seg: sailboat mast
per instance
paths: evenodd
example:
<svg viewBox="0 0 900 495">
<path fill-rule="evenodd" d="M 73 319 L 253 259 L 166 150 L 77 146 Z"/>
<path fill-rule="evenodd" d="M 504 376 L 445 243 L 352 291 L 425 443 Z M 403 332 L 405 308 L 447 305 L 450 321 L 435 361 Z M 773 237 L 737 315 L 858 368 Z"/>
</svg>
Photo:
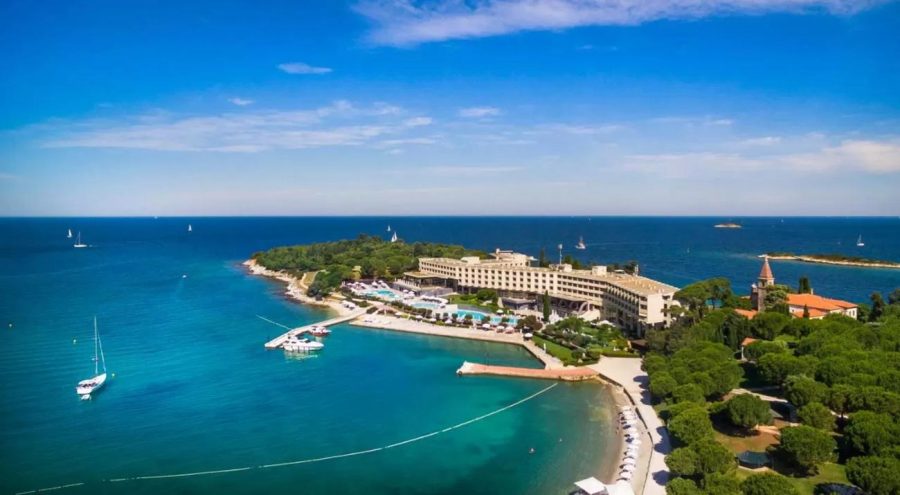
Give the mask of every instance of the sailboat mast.
<svg viewBox="0 0 900 495">
<path fill-rule="evenodd" d="M 98 364 L 99 348 L 99 337 L 97 325 L 96 315 L 94 318 L 95 342 L 95 356 L 94 360 L 95 364 L 95 372 L 94 376 L 98 375 L 98 368 L 99 362 Z"/>
<path fill-rule="evenodd" d="M 99 355 L 104 373 L 106 373 L 105 357 L 103 352 L 102 345 L 102 341 L 99 336 L 99 332 L 97 330 L 97 340 L 99 351 Z M 96 328 L 96 316 L 95 318 L 95 330 Z"/>
</svg>

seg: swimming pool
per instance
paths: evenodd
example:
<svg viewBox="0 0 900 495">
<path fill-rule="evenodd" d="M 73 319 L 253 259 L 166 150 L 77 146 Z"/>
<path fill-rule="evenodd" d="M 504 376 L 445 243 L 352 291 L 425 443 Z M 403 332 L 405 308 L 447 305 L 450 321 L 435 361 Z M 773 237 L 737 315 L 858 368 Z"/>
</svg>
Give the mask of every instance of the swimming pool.
<svg viewBox="0 0 900 495">
<path fill-rule="evenodd" d="M 389 289 L 377 289 L 365 292 L 365 295 L 375 297 L 394 300 L 402 297 L 394 291 Z"/>
<path fill-rule="evenodd" d="M 456 313 L 458 318 L 465 318 L 466 315 L 471 315 L 473 320 L 480 323 L 484 316 L 488 316 L 487 313 L 463 309 L 458 309 Z M 497 315 L 490 315 L 490 320 L 492 324 L 500 324 L 503 317 L 508 319 L 507 325 L 516 325 L 517 321 L 517 318 L 513 316 Z"/>
<path fill-rule="evenodd" d="M 429 309 L 434 310 L 439 308 L 441 306 L 437 303 L 431 302 L 423 302 L 419 301 L 421 302 L 415 302 L 410 305 L 413 307 L 418 308 Z"/>
</svg>

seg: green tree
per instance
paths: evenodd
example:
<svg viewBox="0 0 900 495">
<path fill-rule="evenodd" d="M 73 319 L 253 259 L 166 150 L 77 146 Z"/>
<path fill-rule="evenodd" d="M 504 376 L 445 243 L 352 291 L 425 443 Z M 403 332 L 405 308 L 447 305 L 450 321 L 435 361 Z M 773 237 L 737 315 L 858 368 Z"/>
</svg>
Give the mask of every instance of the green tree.
<svg viewBox="0 0 900 495">
<path fill-rule="evenodd" d="M 772 415 L 770 409 L 769 404 L 756 396 L 749 394 L 740 394 L 727 401 L 726 406 L 726 410 L 730 421 L 735 425 L 748 430 L 755 428 L 758 424 L 769 424 L 772 420 Z"/>
<path fill-rule="evenodd" d="M 700 385 L 692 383 L 682 385 L 678 386 L 673 389 L 672 395 L 676 403 L 687 402 L 691 402 L 701 404 L 705 402 L 705 396 L 703 388 Z"/>
<path fill-rule="evenodd" d="M 543 314 L 543 318 L 545 322 L 549 322 L 551 314 L 551 305 L 549 293 L 546 290 L 542 298 Z"/>
<path fill-rule="evenodd" d="M 741 484 L 741 488 L 743 495 L 800 495 L 799 491 L 783 476 L 770 473 L 763 473 L 759 474 L 754 474 L 746 478 Z"/>
<path fill-rule="evenodd" d="M 872 305 L 869 315 L 869 321 L 876 321 L 880 319 L 884 313 L 885 309 L 885 303 L 880 292 L 873 292 L 870 297 Z"/>
<path fill-rule="evenodd" d="M 697 471 L 701 474 L 707 475 L 713 473 L 726 473 L 734 470 L 737 465 L 736 459 L 733 453 L 726 447 L 716 441 L 713 438 L 707 437 L 699 440 L 692 444 L 690 448 L 696 453 L 697 467 Z"/>
<path fill-rule="evenodd" d="M 831 411 L 824 405 L 818 402 L 811 402 L 798 409 L 798 414 L 800 421 L 805 424 L 812 427 L 827 431 L 832 431 L 835 426 L 835 418 Z"/>
<path fill-rule="evenodd" d="M 549 267 L 549 262 L 546 254 L 546 250 L 543 246 L 540 250 L 539 257 L 539 267 Z"/>
<path fill-rule="evenodd" d="M 819 464 L 833 460 L 836 443 L 833 437 L 824 431 L 807 426 L 801 426 L 782 428 L 779 450 L 795 464 L 811 473 L 815 473 Z"/>
<path fill-rule="evenodd" d="M 802 318 L 807 320 L 810 319 L 810 314 L 809 310 L 808 305 L 804 305 L 803 309 Z"/>
<path fill-rule="evenodd" d="M 900 462 L 897 458 L 866 456 L 853 458 L 848 461 L 846 473 L 849 481 L 871 495 L 895 495 L 900 494 Z"/>
<path fill-rule="evenodd" d="M 888 414 L 881 414 L 870 411 L 860 411 L 852 414 L 848 425 L 845 429 L 845 437 L 848 443 L 855 452 L 864 455 L 878 455 L 889 452 L 892 447 L 900 444 L 900 429 L 894 419 Z"/>
<path fill-rule="evenodd" d="M 837 413 L 842 417 L 848 410 L 850 398 L 853 393 L 853 387 L 846 384 L 836 384 L 829 389 L 826 400 L 826 403 L 829 408 Z"/>
<path fill-rule="evenodd" d="M 650 384 L 649 388 L 652 396 L 658 399 L 664 399 L 671 395 L 678 385 L 668 372 L 660 371 L 650 375 Z"/>
<path fill-rule="evenodd" d="M 669 431 L 676 440 L 686 445 L 690 445 L 704 438 L 711 438 L 714 433 L 711 421 L 707 412 L 704 408 L 700 406 L 683 411 L 679 414 L 670 420 L 668 426 Z"/>
<path fill-rule="evenodd" d="M 888 299 L 890 305 L 895 305 L 900 304 L 900 288 L 896 288 L 889 294 Z"/>
<path fill-rule="evenodd" d="M 770 353 L 787 353 L 787 348 L 783 343 L 763 340 L 759 340 L 752 343 L 744 348 L 744 357 L 750 361 L 756 361 L 763 356 Z"/>
<path fill-rule="evenodd" d="M 698 463 L 699 465 L 697 453 L 691 447 L 682 447 L 673 450 L 665 459 L 666 464 L 674 476 L 693 476 L 699 472 Z"/>
<path fill-rule="evenodd" d="M 809 279 L 807 276 L 801 276 L 799 280 L 798 289 L 798 293 L 803 294 L 808 294 L 812 292 L 812 291 Z"/>
<path fill-rule="evenodd" d="M 783 331 L 790 321 L 790 316 L 776 312 L 771 312 L 767 311 L 756 315 L 751 322 L 751 330 L 756 337 L 766 340 L 772 340 Z"/>
<path fill-rule="evenodd" d="M 703 495 L 703 493 L 693 481 L 685 478 L 677 478 L 669 480 L 666 486 L 666 495 Z"/>
<path fill-rule="evenodd" d="M 741 481 L 732 474 L 716 473 L 711 473 L 703 478 L 702 483 L 705 495 L 742 495 L 741 488 Z"/>
<path fill-rule="evenodd" d="M 793 375 L 787 377 L 784 384 L 785 398 L 797 407 L 802 407 L 812 402 L 824 402 L 827 392 L 827 386 L 821 383 L 817 382 L 813 379 L 802 375 Z"/>
</svg>

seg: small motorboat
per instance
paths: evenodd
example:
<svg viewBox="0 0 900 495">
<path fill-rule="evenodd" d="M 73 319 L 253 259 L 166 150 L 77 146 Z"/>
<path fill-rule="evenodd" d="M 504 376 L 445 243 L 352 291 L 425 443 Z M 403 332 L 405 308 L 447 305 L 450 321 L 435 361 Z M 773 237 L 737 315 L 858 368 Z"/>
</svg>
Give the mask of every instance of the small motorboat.
<svg viewBox="0 0 900 495">
<path fill-rule="evenodd" d="M 296 338 L 289 338 L 283 345 L 284 350 L 290 352 L 311 352 L 320 350 L 324 348 L 324 344 L 305 338 L 298 339 Z"/>
<path fill-rule="evenodd" d="M 311 330 L 310 329 L 310 334 L 317 337 L 322 337 L 327 336 L 331 334 L 331 330 L 323 326 L 313 326 Z"/>
</svg>

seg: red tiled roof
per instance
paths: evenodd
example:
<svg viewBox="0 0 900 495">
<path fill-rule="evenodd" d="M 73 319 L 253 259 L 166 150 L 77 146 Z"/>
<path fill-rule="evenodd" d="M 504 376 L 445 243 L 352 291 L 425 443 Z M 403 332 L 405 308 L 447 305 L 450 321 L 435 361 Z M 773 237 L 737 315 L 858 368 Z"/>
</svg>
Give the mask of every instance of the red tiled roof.
<svg viewBox="0 0 900 495">
<path fill-rule="evenodd" d="M 737 309 L 733 310 L 738 314 L 747 318 L 748 319 L 753 319 L 756 315 L 758 312 L 754 310 Z"/>
<path fill-rule="evenodd" d="M 759 339 L 752 338 L 750 337 L 746 337 L 746 338 L 742 340 L 741 344 L 742 348 L 743 346 L 747 346 L 757 341 Z"/>
<path fill-rule="evenodd" d="M 831 299 L 812 294 L 788 294 L 787 299 L 788 306 L 804 307 L 803 306 L 809 307 L 811 316 L 814 309 L 827 312 L 850 309 L 858 307 L 857 305 L 846 301 Z"/>
</svg>

